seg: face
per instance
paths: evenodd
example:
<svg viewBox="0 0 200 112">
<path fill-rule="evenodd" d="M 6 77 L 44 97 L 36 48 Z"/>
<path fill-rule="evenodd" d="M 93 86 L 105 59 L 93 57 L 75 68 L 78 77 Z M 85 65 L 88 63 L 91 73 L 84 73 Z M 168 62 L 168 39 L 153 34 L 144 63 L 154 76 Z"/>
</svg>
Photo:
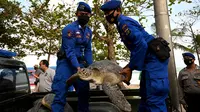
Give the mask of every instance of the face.
<svg viewBox="0 0 200 112">
<path fill-rule="evenodd" d="M 82 68 L 82 71 L 80 72 L 78 72 L 79 78 L 80 76 L 80 79 L 89 81 L 90 79 L 91 81 L 92 71 L 91 70 L 86 68 Z"/>
<path fill-rule="evenodd" d="M 110 10 L 108 11 L 104 11 L 104 15 L 107 16 L 113 13 L 113 12 L 116 13 L 114 11 L 116 10 Z"/>
<path fill-rule="evenodd" d="M 34 67 L 35 71 L 37 68 L 38 67 Z"/>
<path fill-rule="evenodd" d="M 42 60 L 39 64 L 41 70 L 45 70 L 43 69 L 46 67 L 43 63 Z"/>
<path fill-rule="evenodd" d="M 194 63 L 195 60 L 192 58 L 188 56 L 184 56 L 183 59 L 184 59 L 184 63 L 188 66 Z"/>
<path fill-rule="evenodd" d="M 116 10 L 110 10 L 108 11 L 104 11 L 104 14 L 107 21 L 111 24 L 118 22 L 117 21 L 118 15 L 121 13 Z"/>
<path fill-rule="evenodd" d="M 82 11 L 77 11 L 76 15 L 79 16 L 86 16 L 91 17 L 91 13 L 86 12 Z"/>
<path fill-rule="evenodd" d="M 91 15 L 90 13 L 82 11 L 78 11 L 76 14 L 77 18 L 78 16 L 78 21 L 81 26 L 85 26 L 89 21 L 89 19 Z"/>
</svg>

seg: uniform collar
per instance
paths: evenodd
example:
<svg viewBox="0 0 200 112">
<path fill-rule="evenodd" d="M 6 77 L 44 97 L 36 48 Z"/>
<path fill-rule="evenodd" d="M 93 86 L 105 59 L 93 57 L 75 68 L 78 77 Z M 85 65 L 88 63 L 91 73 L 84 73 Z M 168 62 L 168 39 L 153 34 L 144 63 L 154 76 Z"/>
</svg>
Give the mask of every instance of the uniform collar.
<svg viewBox="0 0 200 112">
<path fill-rule="evenodd" d="M 77 28 L 82 29 L 81 25 L 79 23 L 77 19 L 75 22 L 75 24 L 79 27 Z M 85 28 L 86 30 L 88 26 L 86 24 Z"/>
<path fill-rule="evenodd" d="M 117 26 L 119 26 L 123 16 L 121 13 L 117 19 Z"/>
<path fill-rule="evenodd" d="M 195 66 L 196 66 L 195 69 L 200 69 L 200 65 L 199 67 L 196 63 Z M 184 70 L 187 70 L 187 67 L 185 67 Z"/>
</svg>

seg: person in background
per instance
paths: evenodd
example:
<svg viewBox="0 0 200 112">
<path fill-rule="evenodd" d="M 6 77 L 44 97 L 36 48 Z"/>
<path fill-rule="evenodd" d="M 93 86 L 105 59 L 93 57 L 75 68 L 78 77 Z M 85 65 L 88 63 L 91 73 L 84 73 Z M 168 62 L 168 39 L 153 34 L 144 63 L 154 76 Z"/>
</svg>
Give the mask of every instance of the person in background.
<svg viewBox="0 0 200 112">
<path fill-rule="evenodd" d="M 186 65 L 186 67 L 182 69 L 179 73 L 178 79 L 179 85 L 180 99 L 179 97 L 180 102 L 183 106 L 186 111 L 189 112 L 198 112 L 200 111 L 199 107 L 200 95 L 200 68 L 199 66 L 195 64 L 195 56 L 191 53 L 187 52 L 182 54 L 184 62 Z"/>
<path fill-rule="evenodd" d="M 39 81 L 39 76 L 42 72 L 42 71 L 38 66 L 36 63 L 34 66 L 34 71 L 35 69 L 34 75 L 33 75 L 36 79 L 34 83 L 36 86 Z"/>
<path fill-rule="evenodd" d="M 43 72 L 40 74 L 39 79 L 39 83 L 38 92 L 50 92 L 52 90 L 51 87 L 55 74 L 55 71 L 53 69 L 49 68 L 49 62 L 46 60 L 41 60 L 39 64 L 40 66 L 40 68 Z"/>
<path fill-rule="evenodd" d="M 169 89 L 168 70 L 168 61 L 169 61 L 168 57 L 166 58 L 158 58 L 160 54 L 157 54 L 153 51 L 149 49 L 150 44 L 152 46 L 151 42 L 159 41 L 159 45 L 164 46 L 164 47 L 160 47 L 165 49 L 165 46 L 159 40 L 155 39 L 152 35 L 148 34 L 140 24 L 135 20 L 122 14 L 121 5 L 121 1 L 119 0 L 108 0 L 101 6 L 101 10 L 104 12 L 105 18 L 110 24 L 115 24 L 120 35 L 121 40 L 131 53 L 130 57 L 130 61 L 127 66 L 125 66 L 123 70 L 120 73 L 126 77 L 123 81 L 128 84 L 130 83 L 132 72 L 134 70 L 142 71 L 140 85 L 140 91 L 141 101 L 138 112 L 167 112 L 167 109 L 165 101 L 168 96 Z M 161 57 L 165 56 L 166 55 L 168 56 L 169 52 L 164 52 Z M 170 47 L 166 46 L 167 47 L 166 49 Z"/>
<path fill-rule="evenodd" d="M 87 3 L 83 2 L 79 2 L 76 13 L 77 19 L 77 21 L 71 23 L 66 26 L 62 31 L 62 43 L 60 51 L 57 54 L 58 59 L 57 62 L 56 74 L 52 85 L 52 89 L 55 94 L 54 100 L 51 107 L 53 112 L 63 112 L 66 101 L 67 91 L 68 93 L 66 81 L 69 77 L 78 71 L 81 72 L 81 68 L 86 67 L 91 64 L 93 63 L 92 54 L 91 44 L 92 42 L 92 32 L 90 28 L 87 25 L 91 16 L 91 9 L 89 5 Z M 73 83 L 73 85 L 78 95 L 78 112 L 89 112 L 89 82 L 78 79 Z"/>
</svg>

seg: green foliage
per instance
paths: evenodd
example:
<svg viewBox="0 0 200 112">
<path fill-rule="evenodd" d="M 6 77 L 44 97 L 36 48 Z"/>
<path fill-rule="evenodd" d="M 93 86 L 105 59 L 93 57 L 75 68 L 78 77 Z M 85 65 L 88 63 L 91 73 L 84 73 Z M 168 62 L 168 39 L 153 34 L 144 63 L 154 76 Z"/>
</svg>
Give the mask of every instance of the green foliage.
<svg viewBox="0 0 200 112">
<path fill-rule="evenodd" d="M 50 56 L 51 55 L 55 55 L 59 48 L 61 43 L 61 31 L 64 26 L 69 23 L 72 22 L 73 18 L 73 10 L 66 4 L 59 4 L 55 6 L 50 7 L 49 2 L 49 0 L 45 0 L 41 3 L 36 0 L 30 0 L 31 4 L 29 12 L 24 14 L 24 20 L 21 24 L 25 27 L 20 29 L 22 33 L 21 33 L 24 38 L 25 43 L 25 47 L 32 53 L 36 54 L 38 57 L 42 55 L 48 54 L 48 60 Z"/>
<path fill-rule="evenodd" d="M 182 49 L 183 50 L 193 52 L 197 52 L 195 53 L 199 54 L 200 42 L 200 38 L 199 34 L 198 29 L 196 30 L 193 28 L 195 24 L 197 24 L 199 22 L 200 18 L 200 8 L 198 4 L 196 6 L 191 9 L 183 11 L 183 12 L 178 13 L 178 15 L 176 16 L 180 17 L 180 21 L 176 23 L 178 24 L 180 28 L 178 28 L 174 29 L 174 34 L 172 34 L 172 36 L 175 35 L 175 37 L 182 38 L 186 38 L 186 37 L 188 38 L 187 41 L 191 41 L 190 45 L 187 46 L 179 44 L 178 43 L 178 47 L 176 43 L 175 46 L 177 49 L 177 47 Z M 199 55 L 197 55 L 198 57 L 199 60 Z M 199 62 L 200 64 L 200 59 Z M 186 18 L 188 19 L 185 19 Z"/>
<path fill-rule="evenodd" d="M 100 7 L 103 3 L 101 1 L 93 0 L 93 6 L 92 11 L 94 14 L 90 21 L 90 25 L 93 31 L 93 45 L 94 49 L 93 50 L 95 54 L 94 55 L 95 60 L 107 59 L 116 60 L 128 60 L 130 55 L 129 52 L 125 46 L 121 42 L 119 33 L 117 31 L 115 26 L 110 24 L 105 20 L 103 12 L 100 9 Z M 153 1 L 149 0 L 150 1 L 142 0 L 137 0 L 133 2 L 132 0 L 125 0 L 123 1 L 122 12 L 123 14 L 129 16 L 137 16 L 139 17 L 139 21 L 142 22 L 142 21 L 147 19 L 146 18 L 143 14 L 145 14 L 143 13 L 149 9 L 147 8 L 152 8 L 153 4 Z M 113 50 L 114 48 L 114 52 Z"/>
<path fill-rule="evenodd" d="M 55 55 L 61 44 L 61 31 L 64 26 L 71 22 L 75 20 L 75 14 L 76 7 L 73 7 L 66 3 L 65 1 L 61 4 L 50 6 L 49 1 L 51 0 L 29 0 L 30 4 L 29 10 L 27 12 L 23 12 L 23 16 L 19 7 L 19 3 L 13 1 L 11 2 L 7 0 L 0 0 L 0 7 L 4 9 L 4 13 L 0 11 L 0 32 L 1 36 L 0 43 L 0 47 L 8 47 L 8 48 L 18 52 L 21 56 L 25 56 L 25 54 L 35 54 L 39 56 L 47 54 L 49 55 Z M 94 56 L 95 60 L 100 60 L 108 58 L 114 60 L 129 60 L 129 51 L 125 47 L 120 41 L 119 35 L 114 25 L 110 25 L 104 18 L 104 13 L 100 10 L 100 6 L 103 4 L 102 0 L 92 0 L 92 9 L 93 15 L 90 20 L 89 26 L 90 26 L 93 32 L 93 48 Z M 146 16 L 144 13 L 153 10 L 153 0 L 123 0 L 122 11 L 124 15 L 131 16 L 135 16 L 139 18 L 140 23 L 147 21 Z M 191 2 L 188 0 L 178 0 L 178 2 Z M 174 4 L 176 0 L 170 0 L 170 5 Z M 86 1 L 89 2 L 89 0 Z"/>
<path fill-rule="evenodd" d="M 0 1 L 0 48 L 7 49 L 17 52 L 19 57 L 24 56 L 25 56 L 25 52 L 20 48 L 22 39 L 21 38 L 18 34 L 19 33 L 18 28 L 20 24 L 19 25 L 21 18 L 21 14 L 22 14 L 20 6 L 19 8 L 19 3 L 15 1 L 1 0 Z"/>
<path fill-rule="evenodd" d="M 196 6 L 191 9 L 187 10 L 186 10 L 182 12 L 178 13 L 178 15 L 177 15 L 180 19 L 180 21 L 176 23 L 178 24 L 180 28 L 177 28 L 172 31 L 175 33 L 172 33 L 172 36 L 180 37 L 184 38 L 182 37 L 188 37 L 192 39 L 192 44 L 193 44 L 191 47 L 190 45 L 188 49 L 195 50 L 195 44 L 197 41 L 197 45 L 199 41 L 198 40 L 196 37 L 197 34 L 194 34 L 199 32 L 194 31 L 193 27 L 196 23 L 200 22 L 199 19 L 200 21 L 200 9 L 199 5 Z M 188 19 L 185 19 L 186 18 Z"/>
</svg>

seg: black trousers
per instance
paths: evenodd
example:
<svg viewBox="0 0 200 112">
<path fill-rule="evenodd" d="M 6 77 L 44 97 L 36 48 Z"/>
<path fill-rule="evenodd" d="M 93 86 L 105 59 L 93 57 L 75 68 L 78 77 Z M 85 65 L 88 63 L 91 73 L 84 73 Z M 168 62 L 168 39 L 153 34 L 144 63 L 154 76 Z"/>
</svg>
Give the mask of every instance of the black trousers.
<svg viewBox="0 0 200 112">
<path fill-rule="evenodd" d="M 191 94 L 193 95 L 189 94 L 186 94 L 185 98 L 186 104 L 187 102 L 188 107 L 186 112 L 200 112 L 200 94 Z"/>
</svg>

